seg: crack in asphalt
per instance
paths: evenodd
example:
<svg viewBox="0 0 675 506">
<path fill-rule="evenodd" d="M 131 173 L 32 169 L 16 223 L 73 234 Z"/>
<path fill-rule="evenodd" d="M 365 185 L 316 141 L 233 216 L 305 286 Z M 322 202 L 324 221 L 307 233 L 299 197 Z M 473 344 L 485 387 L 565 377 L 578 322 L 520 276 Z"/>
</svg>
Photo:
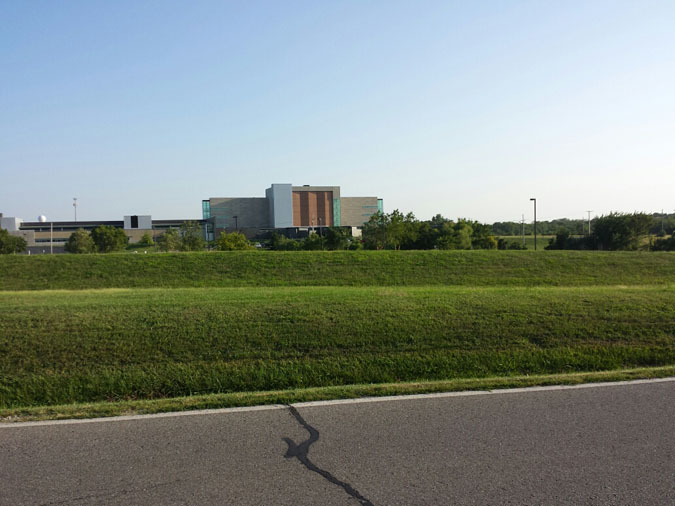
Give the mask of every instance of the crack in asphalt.
<svg viewBox="0 0 675 506">
<path fill-rule="evenodd" d="M 338 479 L 329 472 L 320 468 L 310 461 L 308 454 L 310 446 L 319 439 L 319 431 L 307 423 L 294 406 L 287 405 L 290 412 L 302 427 L 308 431 L 310 437 L 299 445 L 289 438 L 282 438 L 289 446 L 284 458 L 296 458 L 310 471 L 317 473 L 328 481 L 342 488 L 345 492 L 359 501 L 364 506 L 374 506 L 373 503 L 362 495 L 348 483 Z"/>
<path fill-rule="evenodd" d="M 123 496 L 134 492 L 150 490 L 185 481 L 183 480 L 175 480 L 173 481 L 135 487 L 136 488 L 123 489 L 111 491 L 103 491 L 66 499 L 53 500 L 45 503 L 40 503 L 40 506 L 47 506 L 63 504 L 72 504 L 75 502 L 87 501 L 91 499 L 108 498 L 114 498 Z"/>
</svg>

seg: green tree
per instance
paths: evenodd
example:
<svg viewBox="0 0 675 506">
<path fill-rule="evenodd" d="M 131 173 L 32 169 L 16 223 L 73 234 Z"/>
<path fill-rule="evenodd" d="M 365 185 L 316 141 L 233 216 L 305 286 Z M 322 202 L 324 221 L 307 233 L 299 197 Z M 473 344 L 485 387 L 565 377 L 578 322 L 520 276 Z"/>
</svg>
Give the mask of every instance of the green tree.
<svg viewBox="0 0 675 506">
<path fill-rule="evenodd" d="M 475 222 L 471 222 L 472 233 L 471 244 L 473 249 L 497 249 L 498 244 L 496 239 L 492 233 L 492 226 L 473 221 Z"/>
<path fill-rule="evenodd" d="M 472 249 L 472 240 L 473 230 L 470 224 L 467 220 L 460 219 L 455 223 L 449 222 L 444 224 L 441 228 L 437 242 L 438 249 Z"/>
<path fill-rule="evenodd" d="M 92 253 L 96 250 L 96 246 L 90 234 L 81 228 L 71 234 L 65 246 L 65 251 L 76 254 Z"/>
<path fill-rule="evenodd" d="M 20 253 L 25 251 L 27 246 L 27 242 L 23 237 L 11 235 L 8 231 L 4 229 L 0 229 L 0 254 Z"/>
<path fill-rule="evenodd" d="M 642 213 L 635 213 L 631 214 L 621 213 L 610 213 L 609 215 L 596 218 L 593 222 L 592 236 L 596 243 L 597 249 L 606 250 L 634 250 L 641 247 L 654 221 L 653 216 Z"/>
<path fill-rule="evenodd" d="M 192 221 L 185 221 L 180 228 L 180 246 L 183 251 L 194 251 L 203 250 L 205 246 L 205 241 L 203 237 L 202 230 L 198 222 Z"/>
<path fill-rule="evenodd" d="M 164 252 L 177 250 L 180 246 L 180 238 L 178 230 L 174 228 L 170 228 L 157 238 L 156 243 L 159 250 Z"/>
<path fill-rule="evenodd" d="M 223 231 L 216 242 L 218 249 L 223 251 L 244 250 L 248 250 L 253 249 L 243 233 L 237 232 L 233 232 L 228 234 L 224 231 Z"/>
<path fill-rule="evenodd" d="M 149 232 L 145 232 L 138 244 L 140 246 L 145 246 L 149 247 L 154 245 L 154 241 L 152 236 Z"/>
<path fill-rule="evenodd" d="M 398 210 L 395 210 L 391 213 L 387 214 L 379 212 L 371 216 L 369 220 L 363 227 L 363 241 L 366 249 L 413 249 L 417 247 L 416 245 L 418 237 L 419 223 L 412 212 L 405 215 Z"/>
<path fill-rule="evenodd" d="M 379 211 L 372 215 L 362 228 L 362 235 L 364 247 L 367 249 L 377 250 L 384 249 L 386 242 L 386 236 L 388 221 L 389 221 L 387 215 Z"/>
<path fill-rule="evenodd" d="M 324 249 L 324 238 L 316 233 L 310 233 L 302 242 L 302 250 L 320 250 Z"/>
<path fill-rule="evenodd" d="M 326 229 L 325 234 L 325 248 L 331 250 L 343 250 L 349 248 L 351 241 L 351 235 L 348 230 L 338 227 L 331 227 Z"/>
<path fill-rule="evenodd" d="M 92 230 L 91 237 L 98 251 L 102 253 L 108 253 L 122 250 L 128 245 L 128 238 L 122 229 L 107 225 L 102 225 Z"/>
</svg>

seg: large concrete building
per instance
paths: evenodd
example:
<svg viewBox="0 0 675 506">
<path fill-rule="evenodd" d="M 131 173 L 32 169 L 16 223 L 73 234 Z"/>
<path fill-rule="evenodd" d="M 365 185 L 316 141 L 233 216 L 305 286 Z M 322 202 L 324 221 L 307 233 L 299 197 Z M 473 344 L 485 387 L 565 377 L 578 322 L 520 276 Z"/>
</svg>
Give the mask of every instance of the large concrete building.
<svg viewBox="0 0 675 506">
<path fill-rule="evenodd" d="M 382 200 L 377 197 L 343 197 L 338 186 L 294 186 L 290 184 L 273 184 L 265 191 L 265 197 L 221 198 L 215 197 L 202 201 L 203 220 L 210 222 L 216 235 L 222 231 L 240 230 L 250 237 L 274 230 L 282 230 L 291 235 L 310 229 L 329 227 L 361 227 L 373 214 L 383 210 Z"/>
</svg>

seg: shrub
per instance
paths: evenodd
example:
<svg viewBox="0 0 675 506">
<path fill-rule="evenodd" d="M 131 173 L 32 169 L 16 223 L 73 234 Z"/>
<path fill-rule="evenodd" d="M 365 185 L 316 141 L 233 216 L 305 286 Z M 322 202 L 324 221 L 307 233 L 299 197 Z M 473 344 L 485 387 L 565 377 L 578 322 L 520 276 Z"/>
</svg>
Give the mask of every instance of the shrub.
<svg viewBox="0 0 675 506">
<path fill-rule="evenodd" d="M 238 232 L 234 232 L 227 234 L 224 230 L 216 242 L 217 248 L 223 251 L 246 250 L 253 249 L 243 233 Z"/>
<path fill-rule="evenodd" d="M 180 228 L 180 249 L 184 251 L 196 251 L 204 249 L 205 245 L 205 241 L 202 235 L 202 231 L 200 226 L 197 222 L 191 221 L 187 221 L 182 224 Z"/>
<path fill-rule="evenodd" d="M 653 251 L 675 251 L 675 236 L 671 236 L 670 238 L 657 239 L 654 243 L 652 247 Z"/>
<path fill-rule="evenodd" d="M 154 241 L 151 234 L 148 232 L 146 232 L 138 243 L 139 246 L 152 246 L 154 245 Z"/>
<path fill-rule="evenodd" d="M 76 254 L 93 253 L 96 248 L 94 241 L 89 233 L 82 229 L 79 229 L 71 234 L 65 246 L 65 251 Z"/>
<path fill-rule="evenodd" d="M 4 229 L 0 229 L 0 254 L 20 253 L 25 251 L 27 246 L 26 240 L 23 237 L 11 235 L 8 231 Z"/>
<path fill-rule="evenodd" d="M 98 251 L 102 253 L 108 253 L 122 250 L 128 245 L 128 238 L 122 229 L 107 225 L 102 225 L 92 230 L 91 237 Z"/>
<path fill-rule="evenodd" d="M 507 240 L 503 238 L 499 238 L 497 241 L 497 249 L 502 250 L 526 250 L 527 248 L 522 242 L 515 240 Z"/>
<path fill-rule="evenodd" d="M 162 235 L 158 237 L 156 242 L 157 246 L 160 251 L 173 251 L 177 250 L 180 246 L 180 238 L 178 230 L 172 228 L 165 231 Z"/>
</svg>

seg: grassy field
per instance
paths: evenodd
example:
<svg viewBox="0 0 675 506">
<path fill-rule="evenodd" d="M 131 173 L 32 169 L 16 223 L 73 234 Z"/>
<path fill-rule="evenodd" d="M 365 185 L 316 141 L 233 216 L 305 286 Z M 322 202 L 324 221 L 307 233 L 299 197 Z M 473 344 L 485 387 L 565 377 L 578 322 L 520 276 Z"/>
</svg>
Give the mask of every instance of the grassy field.
<svg viewBox="0 0 675 506">
<path fill-rule="evenodd" d="M 537 235 L 537 250 L 543 250 L 549 244 L 549 240 L 555 238 L 555 235 Z M 526 235 L 524 239 L 524 244 L 528 250 L 534 250 L 534 235 Z M 518 243 L 518 244 L 522 244 L 522 236 L 518 235 L 516 236 L 500 236 L 498 237 L 510 241 L 514 241 Z"/>
<path fill-rule="evenodd" d="M 576 372 L 675 364 L 675 287 L 516 288 L 382 287 L 354 288 L 337 287 L 188 289 L 128 289 L 84 291 L 5 292 L 0 295 L 0 407 L 5 408 L 125 399 L 147 399 L 200 394 L 407 381 Z"/>
<path fill-rule="evenodd" d="M 0 290 L 90 289 L 135 287 L 148 288 L 271 286 L 578 286 L 605 285 L 661 285 L 675 282 L 675 253 L 637 252 L 523 251 L 402 251 L 270 252 L 253 251 L 249 252 L 214 252 L 192 253 L 81 255 L 0 255 Z"/>
<path fill-rule="evenodd" d="M 2 256 L 0 265 L 0 420 L 124 413 L 130 410 L 154 411 L 358 395 L 522 385 L 556 382 L 592 381 L 672 374 L 675 370 L 675 254 L 661 253 L 484 251 L 366 252 L 252 252 L 134 255 Z"/>
</svg>

